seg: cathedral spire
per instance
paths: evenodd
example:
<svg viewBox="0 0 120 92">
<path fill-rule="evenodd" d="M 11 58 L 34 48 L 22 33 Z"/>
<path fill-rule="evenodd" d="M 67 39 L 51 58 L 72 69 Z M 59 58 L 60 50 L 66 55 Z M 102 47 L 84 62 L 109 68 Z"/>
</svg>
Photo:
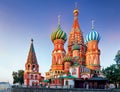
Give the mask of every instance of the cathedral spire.
<svg viewBox="0 0 120 92">
<path fill-rule="evenodd" d="M 33 38 L 31 38 L 31 43 L 33 43 Z"/>
<path fill-rule="evenodd" d="M 27 63 L 34 64 L 38 64 L 37 61 L 35 52 L 33 43 L 33 39 L 31 39 L 31 43 L 29 52 L 27 60 Z"/>
<path fill-rule="evenodd" d="M 78 17 L 79 11 L 78 10 L 78 6 L 76 2 L 75 4 L 75 8 L 73 12 L 74 14 L 74 19 L 73 28 L 79 28 Z"/>
<path fill-rule="evenodd" d="M 82 32 L 78 21 L 78 13 L 79 15 L 78 5 L 79 4 L 75 3 L 75 8 L 73 12 L 74 16 L 74 23 L 73 21 L 72 29 L 70 33 L 68 42 L 68 46 L 73 45 L 75 41 L 76 40 L 79 45 L 82 44 L 84 44 L 84 40 Z"/>
<path fill-rule="evenodd" d="M 85 63 L 85 48 L 83 34 L 80 28 L 78 20 L 78 16 L 79 12 L 77 3 L 75 3 L 75 8 L 73 12 L 74 16 L 74 20 L 71 32 L 70 32 L 68 40 L 68 52 L 71 57 L 73 57 L 77 55 L 75 54 L 78 53 L 77 56 L 80 56 L 78 57 L 83 59 L 78 60 L 80 61 L 78 62 L 82 65 L 86 64 Z M 77 51 L 75 50 L 73 49 L 77 49 Z M 76 48 L 73 48 L 74 47 Z"/>
<path fill-rule="evenodd" d="M 75 9 L 78 9 L 78 4 L 79 3 L 75 2 Z"/>
</svg>

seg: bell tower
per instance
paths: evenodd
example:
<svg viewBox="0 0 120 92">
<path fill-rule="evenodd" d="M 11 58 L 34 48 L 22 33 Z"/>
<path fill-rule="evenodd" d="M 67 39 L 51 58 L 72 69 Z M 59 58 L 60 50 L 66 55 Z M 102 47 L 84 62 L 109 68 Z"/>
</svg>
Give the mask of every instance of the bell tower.
<svg viewBox="0 0 120 92">
<path fill-rule="evenodd" d="M 38 86 L 41 80 L 42 81 L 44 79 L 41 75 L 41 73 L 39 73 L 39 64 L 38 64 L 35 52 L 33 43 L 33 39 L 31 39 L 31 43 L 29 52 L 26 64 L 25 65 L 24 79 L 24 84 L 27 86 Z"/>
</svg>

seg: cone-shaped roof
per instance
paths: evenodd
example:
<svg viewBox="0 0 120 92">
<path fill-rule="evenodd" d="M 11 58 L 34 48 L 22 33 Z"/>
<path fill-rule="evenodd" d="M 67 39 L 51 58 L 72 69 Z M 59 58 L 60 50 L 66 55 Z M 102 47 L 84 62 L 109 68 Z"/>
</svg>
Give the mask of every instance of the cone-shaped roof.
<svg viewBox="0 0 120 92">
<path fill-rule="evenodd" d="M 70 45 L 74 44 L 75 40 L 76 38 L 78 43 L 78 44 L 82 44 L 80 43 L 84 44 L 84 41 L 82 32 L 80 28 L 80 26 L 78 20 L 78 16 L 79 12 L 77 8 L 76 9 L 75 8 L 73 12 L 74 14 L 74 20 L 71 32 L 70 33 L 68 41 L 68 45 Z"/>
<path fill-rule="evenodd" d="M 33 39 L 31 39 L 31 43 L 29 52 L 27 60 L 27 63 L 32 64 L 38 64 L 37 61 L 36 55 L 35 52 L 33 43 Z"/>
<path fill-rule="evenodd" d="M 78 16 L 79 12 L 78 9 L 74 9 L 73 14 L 74 12 L 74 19 L 73 28 L 81 28 L 79 27 Z"/>
</svg>

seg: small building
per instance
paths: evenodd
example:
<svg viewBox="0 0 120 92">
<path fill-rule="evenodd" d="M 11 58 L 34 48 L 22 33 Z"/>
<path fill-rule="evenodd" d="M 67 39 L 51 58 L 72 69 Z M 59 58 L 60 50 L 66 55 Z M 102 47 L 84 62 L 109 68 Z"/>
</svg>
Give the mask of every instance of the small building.
<svg viewBox="0 0 120 92">
<path fill-rule="evenodd" d="M 11 92 L 11 86 L 9 82 L 0 82 L 0 90 L 6 92 Z"/>
</svg>

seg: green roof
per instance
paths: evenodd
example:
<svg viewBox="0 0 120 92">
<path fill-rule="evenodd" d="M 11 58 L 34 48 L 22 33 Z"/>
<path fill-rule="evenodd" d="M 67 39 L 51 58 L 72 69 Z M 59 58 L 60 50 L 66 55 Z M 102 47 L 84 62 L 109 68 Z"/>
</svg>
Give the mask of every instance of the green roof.
<svg viewBox="0 0 120 92">
<path fill-rule="evenodd" d="M 49 82 L 49 80 L 43 80 L 43 82 Z"/>
<path fill-rule="evenodd" d="M 88 80 L 99 80 L 97 81 L 105 80 L 103 81 L 107 80 L 105 81 L 109 80 L 107 78 L 99 77 L 93 77 Z"/>
<path fill-rule="evenodd" d="M 75 63 L 71 66 L 78 66 L 81 65 L 77 62 L 73 62 Z"/>
<path fill-rule="evenodd" d="M 70 75 L 66 76 L 62 76 L 58 78 L 67 79 L 73 79 L 77 78 L 77 77 Z"/>
<path fill-rule="evenodd" d="M 78 43 L 74 42 L 76 43 L 72 46 L 72 50 L 80 50 L 80 45 L 79 47 Z"/>
</svg>

